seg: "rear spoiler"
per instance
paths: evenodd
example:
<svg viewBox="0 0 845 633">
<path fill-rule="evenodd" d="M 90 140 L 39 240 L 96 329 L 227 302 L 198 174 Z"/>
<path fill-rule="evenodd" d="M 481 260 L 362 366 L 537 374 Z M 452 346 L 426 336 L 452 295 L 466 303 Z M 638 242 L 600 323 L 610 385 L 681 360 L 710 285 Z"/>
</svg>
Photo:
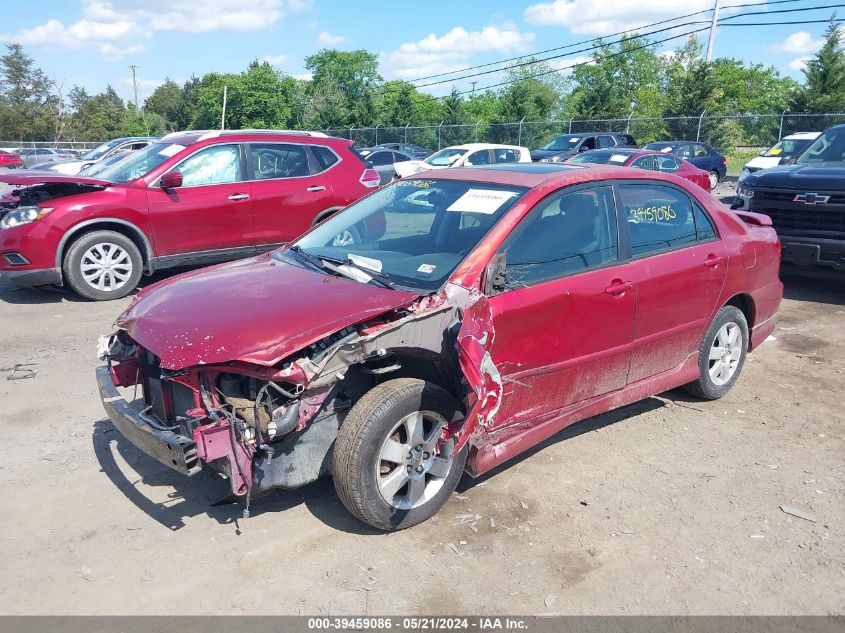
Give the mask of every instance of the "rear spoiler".
<svg viewBox="0 0 845 633">
<path fill-rule="evenodd" d="M 772 227 L 772 219 L 767 215 L 749 211 L 737 210 L 732 210 L 736 215 L 747 224 L 754 226 L 767 227 Z"/>
</svg>

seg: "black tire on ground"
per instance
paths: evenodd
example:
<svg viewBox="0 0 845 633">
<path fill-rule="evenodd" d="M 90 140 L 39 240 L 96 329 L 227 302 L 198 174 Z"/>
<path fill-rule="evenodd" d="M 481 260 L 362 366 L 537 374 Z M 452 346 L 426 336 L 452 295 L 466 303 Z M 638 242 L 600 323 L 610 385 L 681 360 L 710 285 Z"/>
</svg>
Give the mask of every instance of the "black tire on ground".
<svg viewBox="0 0 845 633">
<path fill-rule="evenodd" d="M 436 385 L 418 379 L 401 378 L 385 382 L 371 389 L 354 405 L 341 426 L 334 446 L 332 469 L 336 491 L 346 508 L 361 521 L 380 530 L 391 531 L 410 527 L 428 519 L 439 510 L 457 486 L 463 472 L 468 450 L 467 445 L 457 454 L 451 456 L 451 464 L 440 485 L 426 502 L 406 509 L 397 507 L 388 502 L 378 486 L 382 467 L 391 468 L 381 458 L 382 446 L 401 420 L 417 412 L 421 412 L 428 417 L 449 422 L 462 414 L 460 406 L 448 392 Z M 442 443 L 437 454 L 446 456 L 450 454 L 450 445 Z"/>
<path fill-rule="evenodd" d="M 63 260 L 63 272 L 64 280 L 71 289 L 84 298 L 100 301 L 122 298 L 136 289 L 143 272 L 143 261 L 140 251 L 133 241 L 124 235 L 115 231 L 102 230 L 85 234 L 72 243 L 65 253 Z M 116 274 L 106 275 L 106 280 L 100 288 L 86 280 L 83 274 L 83 261 L 92 250 L 99 246 L 102 253 L 107 254 L 123 251 L 126 256 L 114 270 L 118 275 L 126 279 L 120 280 Z"/>
<path fill-rule="evenodd" d="M 724 306 L 716 314 L 699 348 L 699 379 L 682 387 L 688 392 L 703 399 L 714 400 L 722 397 L 728 393 L 740 375 L 747 355 L 749 335 L 747 322 L 743 312 L 733 306 Z M 716 365 L 723 361 L 719 358 L 711 358 L 711 350 L 714 356 L 718 356 L 722 341 L 716 341 L 717 337 L 734 330 L 739 334 L 739 356 L 735 360 L 735 367 L 727 380 L 723 382 L 714 379 L 711 375 L 711 371 L 718 371 Z"/>
</svg>

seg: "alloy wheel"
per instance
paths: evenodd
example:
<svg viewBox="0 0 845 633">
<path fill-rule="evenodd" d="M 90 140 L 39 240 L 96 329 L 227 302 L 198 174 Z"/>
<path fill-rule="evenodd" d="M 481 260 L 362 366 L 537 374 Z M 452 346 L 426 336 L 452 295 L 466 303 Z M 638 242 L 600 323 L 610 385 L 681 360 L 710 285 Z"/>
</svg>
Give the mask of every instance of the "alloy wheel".
<svg viewBox="0 0 845 633">
<path fill-rule="evenodd" d="M 735 374 L 742 355 L 743 339 L 739 325 L 730 321 L 720 328 L 714 340 L 710 350 L 708 368 L 710 378 L 714 384 L 720 386 L 726 384 Z"/>
<path fill-rule="evenodd" d="M 376 467 L 379 492 L 387 503 L 398 509 L 409 510 L 424 504 L 437 494 L 450 472 L 453 462 L 451 442 L 442 442 L 441 435 L 446 420 L 435 414 L 417 411 L 405 417 L 397 423 L 382 445 Z"/>
</svg>

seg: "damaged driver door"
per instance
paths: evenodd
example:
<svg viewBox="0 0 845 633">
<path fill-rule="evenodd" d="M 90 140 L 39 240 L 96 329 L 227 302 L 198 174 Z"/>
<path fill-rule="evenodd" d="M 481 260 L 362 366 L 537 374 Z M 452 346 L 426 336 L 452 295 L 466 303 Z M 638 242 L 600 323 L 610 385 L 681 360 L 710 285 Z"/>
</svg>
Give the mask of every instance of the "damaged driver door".
<svg viewBox="0 0 845 633">
<path fill-rule="evenodd" d="M 521 222 L 498 251 L 505 260 L 505 270 L 489 300 L 494 336 L 490 353 L 502 380 L 502 399 L 495 420 L 490 424 L 494 428 L 555 415 L 570 405 L 623 388 L 626 384 L 631 355 L 637 289 L 629 282 L 628 265 L 619 263 L 618 222 L 612 186 L 589 186 L 553 195 L 539 203 Z"/>
</svg>

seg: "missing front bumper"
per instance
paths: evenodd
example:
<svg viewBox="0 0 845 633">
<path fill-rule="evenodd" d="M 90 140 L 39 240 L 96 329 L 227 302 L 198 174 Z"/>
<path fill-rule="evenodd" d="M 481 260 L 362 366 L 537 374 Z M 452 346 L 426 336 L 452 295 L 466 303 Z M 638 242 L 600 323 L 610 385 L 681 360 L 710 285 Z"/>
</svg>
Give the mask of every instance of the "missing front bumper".
<svg viewBox="0 0 845 633">
<path fill-rule="evenodd" d="M 161 463 L 185 475 L 193 475 L 200 471 L 202 467 L 194 441 L 171 431 L 156 429 L 147 422 L 143 413 L 122 397 L 115 386 L 111 370 L 107 365 L 96 368 L 97 380 L 101 399 L 105 410 L 113 425 L 128 440 L 140 450 Z"/>
</svg>

